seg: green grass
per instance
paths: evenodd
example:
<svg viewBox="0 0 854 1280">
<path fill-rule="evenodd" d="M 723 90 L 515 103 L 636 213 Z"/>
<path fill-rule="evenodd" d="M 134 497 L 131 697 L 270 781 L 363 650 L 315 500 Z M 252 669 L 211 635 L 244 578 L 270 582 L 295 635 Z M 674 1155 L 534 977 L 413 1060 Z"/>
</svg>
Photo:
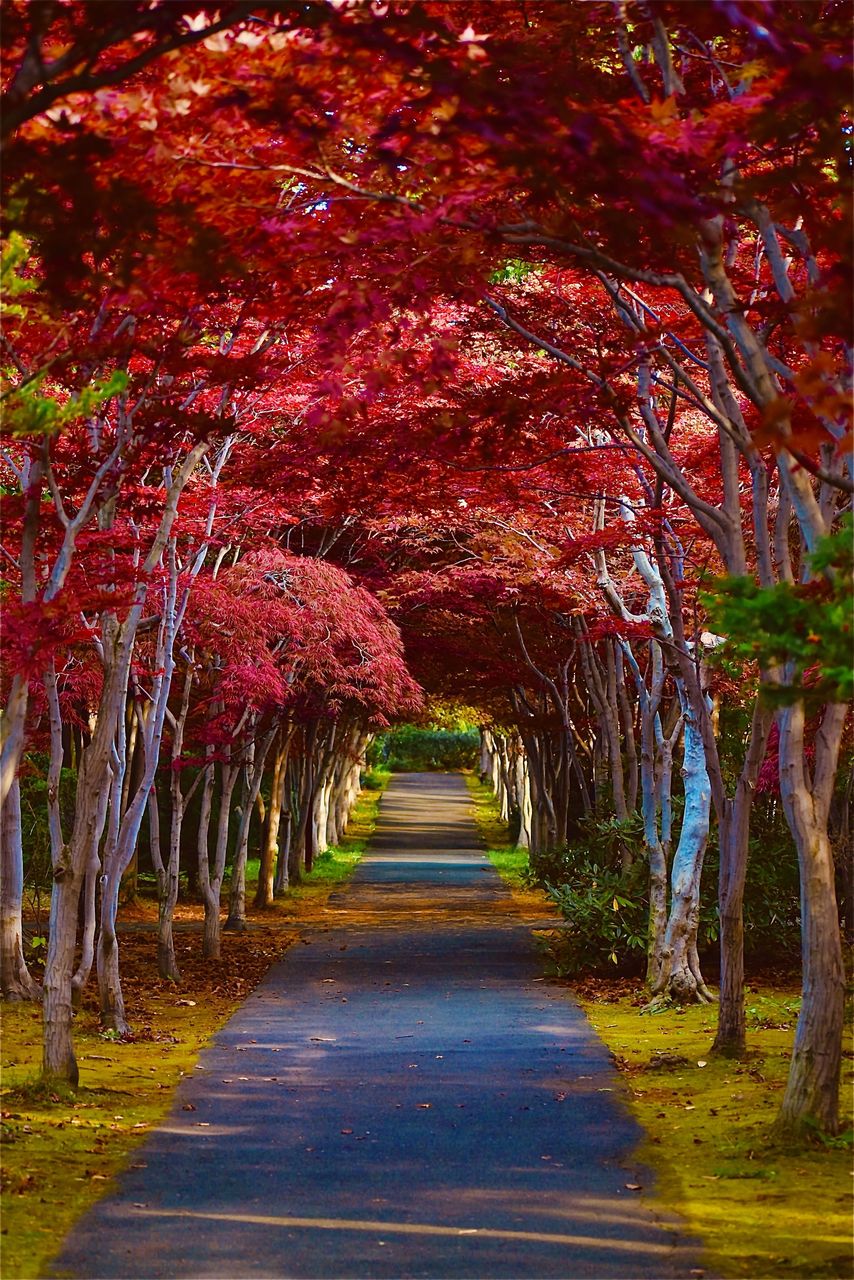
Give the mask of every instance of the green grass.
<svg viewBox="0 0 854 1280">
<path fill-rule="evenodd" d="M 646 997 L 639 983 L 636 992 L 613 999 L 583 998 L 582 1006 L 615 1058 L 627 1085 L 629 1105 L 648 1135 L 638 1155 L 654 1171 L 657 1197 L 685 1218 L 690 1230 L 706 1243 L 706 1265 L 717 1275 L 738 1278 L 846 1277 L 851 1270 L 851 1163 L 850 1134 L 830 1143 L 786 1148 L 773 1144 L 770 1135 L 787 1077 L 798 1004 L 797 992 L 775 987 L 747 988 L 749 1056 L 742 1062 L 716 1058 L 709 1053 L 716 1022 L 715 1009 L 700 1005 L 643 1017 L 639 1011 Z M 850 1056 L 844 1066 L 843 1100 L 851 1097 L 852 1074 Z"/>
<path fill-rule="evenodd" d="M 528 850 L 510 845 L 507 824 L 501 820 L 498 804 L 491 786 L 481 781 L 476 774 L 466 773 L 465 781 L 474 804 L 474 820 L 491 862 L 508 885 L 519 888 L 527 888 L 526 872 L 529 866 Z"/>
<path fill-rule="evenodd" d="M 127 1164 L 147 1133 L 169 1110 L 175 1085 L 192 1069 L 202 1047 L 240 1003 L 227 998 L 204 999 L 192 989 L 180 994 L 197 996 L 193 1006 L 176 1006 L 177 992 L 164 997 L 156 1039 L 118 1044 L 105 1041 L 99 1033 L 97 1017 L 91 1010 L 78 1014 L 75 1030 L 75 1047 L 85 1085 L 76 1091 L 64 1088 L 48 1093 L 34 1081 L 41 1055 L 41 1011 L 30 1004 L 4 1006 L 0 1134 L 3 1143 L 1 1257 L 3 1280 L 44 1276 L 46 1264 L 75 1220 L 110 1187 L 115 1174 Z"/>
<path fill-rule="evenodd" d="M 338 846 L 333 846 L 315 857 L 312 871 L 304 874 L 299 883 L 291 885 L 287 891 L 264 915 L 272 920 L 278 915 L 291 916 L 295 904 L 307 904 L 324 895 L 347 879 L 362 856 L 375 828 L 380 800 L 391 776 L 389 771 L 375 768 L 363 775 L 363 788 L 350 816 L 347 831 Z M 260 863 L 259 858 L 248 858 L 246 866 L 246 902 L 252 902 L 257 885 Z M 222 896 L 227 897 L 230 879 L 226 873 Z"/>
<path fill-rule="evenodd" d="M 490 785 L 482 782 L 476 774 L 465 774 L 465 779 L 474 807 L 474 821 L 488 857 L 502 879 L 509 888 L 518 907 L 527 915 L 533 914 L 543 919 L 556 915 L 555 909 L 539 889 L 533 888 L 529 876 L 529 857 L 527 849 L 516 847 L 510 843 L 507 824 L 501 819 L 497 801 Z"/>
<path fill-rule="evenodd" d="M 329 890 L 346 881 L 361 858 L 375 829 L 380 800 L 391 775 L 387 771 L 373 770 L 365 778 L 365 785 L 353 809 L 346 832 L 339 845 L 333 846 L 315 857 L 312 871 L 304 875 L 301 883 L 291 886 L 282 903 L 312 902 L 320 893 L 325 897 Z M 257 882 L 258 866 L 257 860 L 254 864 L 254 886 Z"/>
</svg>

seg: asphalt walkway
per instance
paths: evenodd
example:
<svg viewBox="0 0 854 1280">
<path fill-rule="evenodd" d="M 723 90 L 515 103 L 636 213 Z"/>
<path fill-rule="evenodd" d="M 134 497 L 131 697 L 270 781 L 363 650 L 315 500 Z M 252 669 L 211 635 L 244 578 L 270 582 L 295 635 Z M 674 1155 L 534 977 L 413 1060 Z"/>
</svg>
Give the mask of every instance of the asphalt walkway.
<svg viewBox="0 0 854 1280">
<path fill-rule="evenodd" d="M 394 778 L 385 796 L 370 852 L 332 904 L 340 920 L 291 949 L 205 1051 L 192 1078 L 181 1085 L 172 1113 L 138 1152 L 116 1188 L 78 1223 L 55 1264 L 54 1274 L 79 1277 L 369 1278 L 687 1277 L 697 1265 L 695 1248 L 648 1194 L 652 1179 L 631 1157 L 640 1133 L 620 1102 L 620 1087 L 603 1046 L 564 989 L 541 979 L 529 928 L 479 847 L 464 782 L 456 775 L 413 774 Z"/>
</svg>

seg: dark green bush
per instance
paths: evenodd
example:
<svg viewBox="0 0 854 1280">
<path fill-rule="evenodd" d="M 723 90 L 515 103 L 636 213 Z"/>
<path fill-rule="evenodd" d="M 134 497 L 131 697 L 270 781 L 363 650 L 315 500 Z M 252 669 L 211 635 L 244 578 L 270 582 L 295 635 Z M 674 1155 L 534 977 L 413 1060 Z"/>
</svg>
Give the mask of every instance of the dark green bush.
<svg viewBox="0 0 854 1280">
<path fill-rule="evenodd" d="M 744 943 L 747 960 L 767 962 L 797 962 L 800 954 L 800 891 L 797 855 L 792 839 L 778 805 L 759 798 L 753 810 L 744 903 Z M 703 903 L 715 904 L 718 872 L 716 832 L 712 833 L 703 876 Z"/>
<path fill-rule="evenodd" d="M 475 766 L 479 747 L 479 735 L 477 729 L 450 730 L 436 729 L 405 725 L 378 736 L 369 748 L 367 762 L 369 766 L 379 765 L 395 772 L 426 771 L 454 771 Z"/>
<path fill-rule="evenodd" d="M 20 776 L 21 816 L 25 887 L 30 895 L 50 895 L 53 880 L 50 836 L 48 820 L 47 779 L 49 760 L 46 755 L 34 753 L 26 756 Z M 63 826 L 67 838 L 73 824 L 77 775 L 75 770 L 62 768 L 60 780 L 60 804 Z"/>
<path fill-rule="evenodd" d="M 647 863 L 643 853 L 642 823 L 636 814 L 626 821 L 590 819 L 583 822 L 584 840 L 538 854 L 531 859 L 530 880 L 546 890 L 570 926 L 550 948 L 558 971 L 569 976 L 606 972 L 640 972 L 645 956 L 649 904 Z M 800 944 L 799 878 L 795 850 L 777 805 L 756 803 L 744 904 L 745 949 L 748 960 L 785 963 L 798 960 Z M 717 900 L 718 861 L 717 834 L 713 827 L 705 859 L 701 893 L 699 945 L 713 968 L 719 931 Z M 629 869 L 621 870 L 621 851 L 627 847 L 635 859 Z"/>
<path fill-rule="evenodd" d="M 571 928 L 561 933 L 559 941 L 551 947 L 557 966 L 562 975 L 574 976 L 585 972 L 630 971 L 641 968 L 645 956 L 648 912 L 648 895 L 645 889 L 646 870 L 643 864 L 637 862 L 624 873 L 602 866 L 588 858 L 575 862 L 569 882 L 546 886 L 549 896 L 558 906 Z"/>
<path fill-rule="evenodd" d="M 542 886 L 563 884 L 572 877 L 579 863 L 591 860 L 609 870 L 619 870 L 624 860 L 624 852 L 628 852 L 631 860 L 643 859 L 643 825 L 641 816 L 635 812 L 624 821 L 614 817 L 605 819 L 588 818 L 578 821 L 579 838 L 564 846 L 532 854 L 530 873 L 532 882 Z"/>
</svg>

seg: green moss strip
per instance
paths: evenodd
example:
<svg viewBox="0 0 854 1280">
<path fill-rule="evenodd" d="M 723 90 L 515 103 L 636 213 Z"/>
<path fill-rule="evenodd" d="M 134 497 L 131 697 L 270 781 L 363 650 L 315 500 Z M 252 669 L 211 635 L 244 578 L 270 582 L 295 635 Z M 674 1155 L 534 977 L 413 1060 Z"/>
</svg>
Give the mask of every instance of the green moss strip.
<svg viewBox="0 0 854 1280">
<path fill-rule="evenodd" d="M 705 1242 L 709 1269 L 727 1277 L 844 1277 L 851 1275 L 851 1163 L 850 1134 L 830 1144 L 790 1150 L 772 1146 L 768 1137 L 786 1081 L 798 1004 L 797 992 L 778 987 L 749 987 L 749 1057 L 743 1062 L 714 1058 L 709 1051 L 715 1028 L 715 1012 L 706 1005 L 642 1016 L 643 991 L 613 999 L 586 997 L 581 1003 L 627 1080 L 629 1105 L 648 1135 L 639 1155 L 654 1171 L 657 1197 L 686 1219 L 690 1230 Z M 843 1097 L 850 1099 L 853 1074 L 848 1056 Z"/>
</svg>

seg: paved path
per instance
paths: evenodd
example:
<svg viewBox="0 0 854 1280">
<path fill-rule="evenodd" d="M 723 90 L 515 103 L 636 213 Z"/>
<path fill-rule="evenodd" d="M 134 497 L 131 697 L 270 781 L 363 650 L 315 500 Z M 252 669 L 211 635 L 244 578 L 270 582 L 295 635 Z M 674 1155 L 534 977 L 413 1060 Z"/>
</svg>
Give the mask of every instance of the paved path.
<svg viewBox="0 0 854 1280">
<path fill-rule="evenodd" d="M 688 1277 L 697 1253 L 649 1197 L 625 1188 L 651 1179 L 631 1162 L 638 1130 L 623 1108 L 606 1051 L 566 992 L 539 979 L 529 928 L 478 847 L 463 779 L 443 774 L 395 777 L 384 798 L 376 837 L 349 886 L 332 900 L 341 920 L 292 949 L 204 1052 L 194 1076 L 181 1087 L 172 1113 L 141 1150 L 117 1187 L 71 1232 L 54 1273 L 79 1277 L 473 1277 Z"/>
</svg>

